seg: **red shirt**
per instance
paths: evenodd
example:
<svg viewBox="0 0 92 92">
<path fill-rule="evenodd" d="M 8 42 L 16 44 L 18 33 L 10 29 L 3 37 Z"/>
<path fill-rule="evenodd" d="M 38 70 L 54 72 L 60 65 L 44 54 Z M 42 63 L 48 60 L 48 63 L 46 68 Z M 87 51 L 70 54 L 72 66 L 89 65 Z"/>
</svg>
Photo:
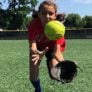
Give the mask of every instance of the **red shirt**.
<svg viewBox="0 0 92 92">
<path fill-rule="evenodd" d="M 55 44 L 60 44 L 61 46 L 61 51 L 64 51 L 65 47 L 65 41 L 64 37 L 63 37 L 59 39 L 54 41 L 48 40 L 49 39 L 45 36 L 44 31 L 44 29 L 41 23 L 40 19 L 36 19 L 32 20 L 28 28 L 28 33 L 29 41 L 33 41 L 36 40 L 37 45 L 37 49 L 42 50 L 46 49 L 45 48 L 45 47 L 49 47 L 49 49 L 53 49 Z"/>
</svg>

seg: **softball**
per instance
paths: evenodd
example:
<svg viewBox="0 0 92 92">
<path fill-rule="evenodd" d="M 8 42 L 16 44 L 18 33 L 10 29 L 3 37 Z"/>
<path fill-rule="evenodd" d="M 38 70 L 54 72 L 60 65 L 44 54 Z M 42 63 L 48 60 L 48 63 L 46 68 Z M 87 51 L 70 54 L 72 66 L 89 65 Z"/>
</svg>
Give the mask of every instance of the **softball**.
<svg viewBox="0 0 92 92">
<path fill-rule="evenodd" d="M 51 40 L 56 40 L 62 37 L 63 35 L 64 37 L 65 31 L 65 26 L 60 22 L 56 20 L 55 20 L 48 22 L 45 26 L 44 32 L 48 39 Z"/>
</svg>

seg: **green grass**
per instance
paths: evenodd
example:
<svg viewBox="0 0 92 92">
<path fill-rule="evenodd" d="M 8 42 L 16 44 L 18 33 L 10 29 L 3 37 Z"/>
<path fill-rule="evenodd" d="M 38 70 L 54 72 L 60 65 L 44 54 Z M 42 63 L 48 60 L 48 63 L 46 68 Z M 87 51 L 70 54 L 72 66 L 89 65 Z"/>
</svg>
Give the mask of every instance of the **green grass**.
<svg viewBox="0 0 92 92">
<path fill-rule="evenodd" d="M 32 86 L 29 81 L 29 64 L 28 57 L 29 59 L 28 50 L 28 41 L 26 40 L 0 40 L 0 92 L 34 92 L 34 90 Z M 78 39 L 76 40 L 68 40 L 66 41 L 67 45 L 64 55 L 65 59 L 73 60 L 77 61 L 78 65 L 80 66 L 83 71 L 79 71 L 77 76 L 73 82 L 67 84 L 63 84 L 55 82 L 54 86 L 53 84 L 52 86 L 53 81 L 51 81 L 48 75 L 45 59 L 45 57 L 43 60 L 40 66 L 40 77 L 42 86 L 44 90 L 44 92 L 92 92 L 92 40 L 90 39 L 81 39 L 83 40 Z"/>
</svg>

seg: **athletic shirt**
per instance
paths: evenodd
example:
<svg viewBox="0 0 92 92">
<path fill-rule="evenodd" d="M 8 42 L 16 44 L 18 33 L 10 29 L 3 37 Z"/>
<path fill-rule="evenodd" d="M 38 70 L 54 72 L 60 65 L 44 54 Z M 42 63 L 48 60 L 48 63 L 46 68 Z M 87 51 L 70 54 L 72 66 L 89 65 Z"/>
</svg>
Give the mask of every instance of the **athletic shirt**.
<svg viewBox="0 0 92 92">
<path fill-rule="evenodd" d="M 37 49 L 39 50 L 43 50 L 46 48 L 44 47 L 49 47 L 49 49 L 53 49 L 56 44 L 60 44 L 61 48 L 61 51 L 64 51 L 65 47 L 65 41 L 64 37 L 60 38 L 61 39 L 55 40 L 53 41 L 48 39 L 45 35 L 44 33 L 44 29 L 41 23 L 40 19 L 36 18 L 38 19 L 33 19 L 30 24 L 28 28 L 28 37 L 29 41 L 34 41 L 35 40 L 37 44 Z"/>
</svg>

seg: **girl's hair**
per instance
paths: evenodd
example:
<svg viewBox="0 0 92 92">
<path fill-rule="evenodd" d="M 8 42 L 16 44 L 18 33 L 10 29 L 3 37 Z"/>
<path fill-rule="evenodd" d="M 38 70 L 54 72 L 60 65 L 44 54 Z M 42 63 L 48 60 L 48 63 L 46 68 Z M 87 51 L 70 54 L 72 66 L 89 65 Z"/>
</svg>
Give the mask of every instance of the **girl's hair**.
<svg viewBox="0 0 92 92">
<path fill-rule="evenodd" d="M 57 8 L 56 4 L 51 1 L 45 1 L 41 3 L 38 10 L 40 13 L 40 10 L 45 6 L 43 5 L 53 6 L 55 8 L 55 12 L 57 12 Z"/>
<path fill-rule="evenodd" d="M 32 12 L 32 18 L 38 18 L 38 11 L 34 10 Z"/>
<path fill-rule="evenodd" d="M 64 14 L 57 14 L 57 19 L 56 17 L 57 20 L 62 22 L 63 21 L 65 20 L 66 15 Z"/>
</svg>

